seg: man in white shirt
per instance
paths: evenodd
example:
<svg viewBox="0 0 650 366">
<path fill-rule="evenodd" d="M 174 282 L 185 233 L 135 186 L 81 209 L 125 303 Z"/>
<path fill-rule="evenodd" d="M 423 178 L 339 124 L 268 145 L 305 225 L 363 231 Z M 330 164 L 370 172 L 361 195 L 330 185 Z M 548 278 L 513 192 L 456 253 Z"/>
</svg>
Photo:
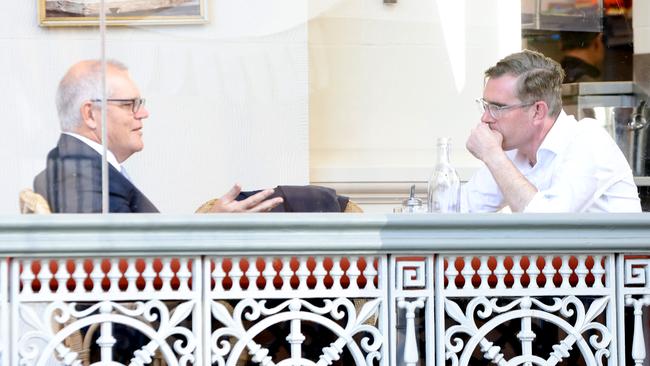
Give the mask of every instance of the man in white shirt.
<svg viewBox="0 0 650 366">
<path fill-rule="evenodd" d="M 87 60 L 73 65 L 60 82 L 57 90 L 56 101 L 62 131 L 58 144 L 48 155 L 46 170 L 35 178 L 35 190 L 46 197 L 53 212 L 68 213 L 83 213 L 102 212 L 101 156 L 103 149 L 102 144 L 101 119 L 102 73 L 100 60 Z M 107 99 L 106 121 L 107 129 L 107 160 L 109 164 L 109 212 L 130 212 L 135 213 L 158 212 L 157 208 L 135 186 L 125 172 L 121 164 L 133 154 L 142 150 L 144 146 L 142 136 L 143 120 L 149 116 L 144 100 L 124 65 L 116 61 L 108 61 L 106 69 Z M 267 199 L 274 193 L 272 189 L 262 191 L 244 200 L 236 201 L 241 188 L 235 184 L 232 189 L 210 207 L 210 212 L 268 211 L 283 202 L 281 197 Z"/>
<path fill-rule="evenodd" d="M 539 53 L 527 50 L 507 56 L 486 71 L 483 97 L 477 101 L 483 112 L 480 123 L 472 130 L 466 144 L 467 149 L 485 164 L 461 190 L 461 211 L 466 212 L 492 212 L 507 206 L 514 212 L 641 212 L 640 203 L 630 167 L 617 145 L 597 121 L 590 119 L 578 121 L 562 111 L 561 88 L 564 72 L 559 64 Z"/>
</svg>

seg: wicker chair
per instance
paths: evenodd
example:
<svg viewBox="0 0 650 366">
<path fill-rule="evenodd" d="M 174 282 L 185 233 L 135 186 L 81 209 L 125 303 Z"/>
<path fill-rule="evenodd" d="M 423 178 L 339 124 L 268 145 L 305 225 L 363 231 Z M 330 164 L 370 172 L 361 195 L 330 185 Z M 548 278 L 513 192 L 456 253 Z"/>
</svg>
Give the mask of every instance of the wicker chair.
<svg viewBox="0 0 650 366">
<path fill-rule="evenodd" d="M 32 191 L 33 190 L 28 188 L 23 190 L 19 194 L 19 200 L 20 212 L 23 214 L 48 214 L 52 212 L 47 201 L 44 197 L 39 194 Z"/>
</svg>

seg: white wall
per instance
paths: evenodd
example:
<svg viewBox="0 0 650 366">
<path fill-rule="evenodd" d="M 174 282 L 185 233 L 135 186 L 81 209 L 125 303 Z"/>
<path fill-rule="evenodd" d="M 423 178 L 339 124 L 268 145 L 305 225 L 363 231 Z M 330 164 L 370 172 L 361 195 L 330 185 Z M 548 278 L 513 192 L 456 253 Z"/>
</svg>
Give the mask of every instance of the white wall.
<svg viewBox="0 0 650 366">
<path fill-rule="evenodd" d="M 360 203 L 367 212 L 389 212 L 406 197 L 410 185 L 415 183 L 418 194 L 423 198 L 426 190 L 426 182 L 435 162 L 435 141 L 437 137 L 450 136 L 453 142 L 452 161 L 463 179 L 468 179 L 480 164 L 464 148 L 466 138 L 479 117 L 474 100 L 482 95 L 483 71 L 503 56 L 521 49 L 521 27 L 520 0 L 451 1 L 437 0 L 398 0 L 396 4 L 385 4 L 380 0 L 314 0 L 310 9 L 309 38 L 310 63 L 310 178 L 312 182 L 333 187 Z"/>
<path fill-rule="evenodd" d="M 246 190 L 281 184 L 304 184 L 308 182 L 307 2 L 300 0 L 250 0 L 244 1 L 210 0 L 210 23 L 206 25 L 160 26 L 109 28 L 106 54 L 127 64 L 140 88 L 151 114 L 144 128 L 145 149 L 125 162 L 130 175 L 163 213 L 193 212 L 203 201 L 221 195 L 237 180 Z M 5 51 L 0 54 L 4 90 L 0 92 L 5 131 L 0 150 L 4 173 L 0 183 L 0 214 L 18 213 L 17 195 L 21 188 L 30 187 L 33 176 L 45 167 L 45 155 L 56 144 L 59 129 L 54 104 L 54 94 L 58 81 L 70 65 L 81 59 L 100 57 L 99 33 L 96 28 L 40 28 L 37 24 L 36 1 L 15 1 L 0 14 L 0 41 Z"/>
<path fill-rule="evenodd" d="M 437 137 L 450 136 L 453 143 L 452 160 L 463 178 L 467 180 L 479 164 L 463 147 L 470 130 L 478 121 L 479 115 L 474 100 L 482 95 L 483 72 L 500 58 L 521 48 L 521 31 L 520 0 L 449 1 L 445 0 L 398 0 L 396 4 L 384 5 L 382 0 L 324 1 L 331 6 L 309 20 L 310 69 L 310 180 L 335 185 L 342 182 L 365 185 L 369 182 L 425 182 L 435 162 L 435 141 Z M 397 186 L 402 196 L 407 195 L 407 187 Z M 384 196 L 390 188 L 378 188 Z M 351 192 L 359 190 L 342 185 Z"/>
</svg>

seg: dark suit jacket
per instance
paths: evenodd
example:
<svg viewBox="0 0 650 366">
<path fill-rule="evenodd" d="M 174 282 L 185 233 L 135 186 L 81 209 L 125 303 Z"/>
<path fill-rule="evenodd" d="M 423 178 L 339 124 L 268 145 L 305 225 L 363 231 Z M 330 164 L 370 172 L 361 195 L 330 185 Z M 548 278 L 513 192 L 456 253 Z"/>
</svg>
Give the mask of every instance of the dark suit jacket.
<svg viewBox="0 0 650 366">
<path fill-rule="evenodd" d="M 102 211 L 101 177 L 101 155 L 77 138 L 68 135 L 62 134 L 56 147 L 50 151 L 47 157 L 46 169 L 35 178 L 34 185 L 34 190 L 46 198 L 52 211 L 58 213 L 98 213 Z M 109 163 L 109 212 L 115 212 L 134 213 L 159 212 L 152 202 L 126 178 Z"/>
</svg>

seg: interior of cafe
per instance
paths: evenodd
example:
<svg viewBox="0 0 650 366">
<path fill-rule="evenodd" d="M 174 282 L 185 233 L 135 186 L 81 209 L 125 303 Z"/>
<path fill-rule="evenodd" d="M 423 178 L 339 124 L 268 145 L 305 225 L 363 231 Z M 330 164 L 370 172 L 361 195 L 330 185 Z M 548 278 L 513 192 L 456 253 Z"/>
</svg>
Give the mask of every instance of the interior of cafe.
<svg viewBox="0 0 650 366">
<path fill-rule="evenodd" d="M 123 163 L 132 180 L 163 213 L 192 213 L 209 200 L 220 197 L 237 182 L 245 192 L 286 185 L 317 185 L 331 188 L 355 201 L 364 211 L 389 213 L 399 210 L 414 184 L 414 195 L 425 200 L 428 180 L 436 160 L 436 139 L 449 137 L 451 162 L 463 182 L 482 164 L 465 149 L 465 140 L 480 117 L 474 102 L 482 94 L 484 70 L 507 54 L 529 47 L 560 61 L 563 54 L 561 39 L 563 33 L 584 32 L 598 33 L 605 50 L 597 79 L 568 85 L 563 92 L 565 109 L 579 117 L 596 116 L 612 135 L 630 163 L 644 201 L 650 184 L 645 125 L 630 130 L 628 120 L 638 111 L 645 119 L 647 109 L 639 108 L 650 85 L 647 58 L 650 51 L 649 5 L 643 1 L 619 0 L 512 0 L 466 1 L 375 0 L 251 1 L 244 2 L 189 0 L 168 6 L 146 5 L 141 9 L 122 1 L 105 0 L 109 10 L 102 27 L 95 8 L 100 1 L 39 1 L 10 3 L 2 14 L 2 39 L 8 51 L 1 58 L 5 72 L 3 96 L 7 134 L 1 149 L 8 173 L 0 182 L 0 213 L 19 213 L 19 193 L 34 186 L 34 178 L 45 169 L 47 153 L 56 145 L 60 132 L 55 101 L 58 83 L 70 66 L 81 60 L 106 58 L 124 63 L 146 103 L 147 113 L 141 132 L 145 147 Z"/>
<path fill-rule="evenodd" d="M 480 365 L 497 364 L 648 365 L 650 286 L 650 216 L 636 212 L 650 210 L 650 0 L 5 0 L 0 15 L 2 86 L 0 100 L 5 132 L 0 149 L 3 171 L 0 184 L 0 365 L 206 365 Z M 509 73 L 485 77 L 499 60 L 525 49 L 538 51 L 561 64 L 564 70 L 540 54 L 521 52 L 552 69 L 553 97 L 567 114 L 593 119 L 587 127 L 598 140 L 562 145 L 563 151 L 594 150 L 594 156 L 615 160 L 625 176 L 606 175 L 626 184 L 626 206 L 615 214 L 576 215 L 589 205 L 609 213 L 607 200 L 620 198 L 592 188 L 599 203 L 536 214 L 405 215 L 431 211 L 432 182 L 443 173 L 449 186 L 471 185 L 477 172 L 495 174 L 482 182 L 502 195 L 492 207 L 503 213 L 518 211 L 549 198 L 517 171 L 528 200 L 509 210 L 500 190 L 512 183 L 477 157 L 475 137 L 481 127 L 505 168 L 517 168 L 502 134 L 487 125 L 514 111 L 528 119 L 502 118 L 505 128 L 523 120 L 531 126 L 571 119 L 541 97 L 528 102 L 513 92 L 517 77 Z M 319 214 L 197 215 L 192 213 L 276 210 Z M 505 84 L 509 101 L 488 98 L 488 82 Z M 108 212 L 162 213 L 167 215 L 22 215 L 28 214 Z M 510 137 L 533 140 L 528 130 L 512 127 Z M 588 189 L 567 183 L 570 199 Z M 539 155 L 518 161 L 531 172 Z M 587 157 L 559 172 L 578 171 Z"/>
</svg>

